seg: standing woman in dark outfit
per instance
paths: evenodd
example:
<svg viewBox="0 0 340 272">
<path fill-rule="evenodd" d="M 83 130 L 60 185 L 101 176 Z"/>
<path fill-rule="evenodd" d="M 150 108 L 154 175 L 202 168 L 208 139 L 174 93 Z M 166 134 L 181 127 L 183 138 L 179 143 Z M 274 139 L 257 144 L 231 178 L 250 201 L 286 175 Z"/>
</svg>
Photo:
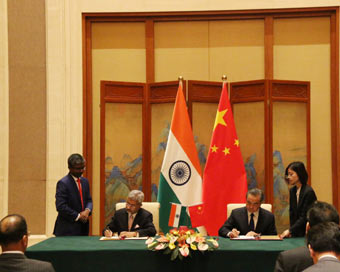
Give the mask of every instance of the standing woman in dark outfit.
<svg viewBox="0 0 340 272">
<path fill-rule="evenodd" d="M 289 190 L 290 196 L 290 205 L 289 210 L 290 224 L 290 228 L 286 230 L 280 235 L 282 238 L 289 237 L 301 237 L 305 236 L 306 224 L 307 223 L 306 214 L 309 208 L 317 199 L 316 195 L 313 189 L 307 183 L 308 178 L 308 174 L 303 163 L 301 162 L 291 162 L 287 167 L 285 171 L 285 177 L 288 184 L 293 187 Z"/>
</svg>

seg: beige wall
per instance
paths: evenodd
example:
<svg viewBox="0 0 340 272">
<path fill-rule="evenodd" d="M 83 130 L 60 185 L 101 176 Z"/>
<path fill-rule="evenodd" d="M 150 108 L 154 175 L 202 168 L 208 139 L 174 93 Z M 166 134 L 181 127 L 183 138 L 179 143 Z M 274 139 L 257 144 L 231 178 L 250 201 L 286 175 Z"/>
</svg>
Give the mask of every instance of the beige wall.
<svg viewBox="0 0 340 272">
<path fill-rule="evenodd" d="M 331 150 L 330 95 L 330 22 L 329 18 L 302 18 L 298 19 L 278 19 L 274 21 L 274 79 L 304 80 L 311 81 L 311 175 L 312 185 L 316 192 L 318 199 L 332 203 L 332 183 Z"/>
<path fill-rule="evenodd" d="M 67 171 L 66 160 L 68 155 L 73 152 L 81 152 L 82 148 L 82 41 L 81 16 L 82 12 L 119 12 L 142 11 L 203 10 L 260 9 L 265 8 L 280 8 L 326 6 L 339 6 L 339 0 L 313 1 L 308 0 L 298 1 L 294 0 L 286 1 L 258 1 L 246 0 L 242 1 L 220 0 L 158 1 L 154 0 L 146 1 L 77 0 L 73 1 L 51 0 L 42 1 L 28 0 L 17 1 L 16 0 L 0 1 L 0 28 L 1 38 L 6 37 L 7 25 L 10 21 L 10 15 L 7 23 L 7 2 L 12 2 L 11 5 L 15 5 L 19 2 L 29 5 L 27 9 L 32 14 L 46 12 L 46 39 L 39 30 L 38 34 L 39 38 L 36 42 L 39 47 L 46 40 L 46 61 L 47 65 L 45 73 L 46 83 L 46 103 L 39 104 L 40 118 L 45 121 L 46 127 L 43 132 L 34 132 L 40 135 L 28 134 L 31 138 L 39 137 L 45 143 L 44 159 L 40 147 L 37 152 L 39 169 L 45 165 L 45 174 L 39 171 L 34 173 L 34 186 L 26 188 L 27 184 L 22 184 L 29 192 L 36 188 L 43 195 L 38 197 L 40 204 L 46 196 L 46 204 L 42 203 L 40 212 L 43 216 L 39 215 L 34 218 L 45 220 L 41 225 L 47 227 L 37 227 L 36 232 L 51 235 L 56 214 L 54 203 L 55 184 Z M 0 89 L 0 112 L 1 124 L 0 147 L 3 151 L 0 157 L 0 215 L 7 214 L 7 204 L 15 208 L 18 201 L 15 193 L 18 183 L 7 193 L 8 183 L 17 182 L 18 173 L 13 171 L 23 164 L 19 157 L 13 155 L 19 152 L 29 153 L 27 148 L 20 149 L 20 136 L 17 130 L 15 137 L 8 143 L 8 135 L 15 132 L 15 128 L 18 124 L 12 122 L 13 117 L 20 119 L 18 113 L 8 114 L 9 107 L 15 106 L 11 102 L 7 102 L 9 95 L 8 91 L 13 85 L 8 86 L 7 81 L 15 74 L 9 75 L 10 68 L 7 63 L 8 54 L 6 38 L 0 40 L 0 84 L 5 87 Z M 312 129 L 313 136 L 312 141 L 318 140 L 329 141 L 329 124 L 323 124 L 326 134 L 322 136 L 315 125 Z M 312 183 L 318 182 L 320 187 L 326 173 L 311 170 L 317 174 Z M 316 190 L 324 200 L 328 199 L 331 188 L 328 185 L 324 195 L 320 188 Z M 312 158 L 312 167 L 319 164 L 317 159 Z M 43 78 L 38 66 L 39 74 L 29 78 Z M 42 99 L 44 87 L 40 87 L 39 99 Z M 7 174 L 9 161 L 12 167 L 11 174 Z M 17 77 L 18 85 L 24 82 L 21 77 Z M 330 151 L 326 149 L 326 161 L 329 157 Z M 21 29 L 15 28 L 13 33 L 20 33 Z M 42 10 L 42 3 L 46 3 L 46 9 Z M 32 22 L 36 19 L 43 20 L 39 15 L 38 18 L 32 18 Z M 326 101 L 328 97 L 321 97 L 322 101 Z M 36 128 L 41 120 L 32 126 Z M 22 68 L 15 72 L 21 74 Z M 317 154 L 321 153 L 316 146 Z M 314 96 L 314 101 L 320 98 Z M 10 149 L 10 155 L 5 153 Z M 317 109 L 317 105 L 312 106 Z M 11 128 L 7 128 L 9 123 Z M 98 191 L 92 193 L 98 194 Z M 39 27 L 43 27 L 43 23 Z"/>
<path fill-rule="evenodd" d="M 43 0 L 32 0 L 28 1 L 10 0 L 8 4 L 8 39 L 9 111 L 9 153 L 8 188 L 8 213 L 18 213 L 24 215 L 30 228 L 31 233 L 45 233 L 46 177 L 46 69 L 45 26 L 45 6 Z"/>
</svg>

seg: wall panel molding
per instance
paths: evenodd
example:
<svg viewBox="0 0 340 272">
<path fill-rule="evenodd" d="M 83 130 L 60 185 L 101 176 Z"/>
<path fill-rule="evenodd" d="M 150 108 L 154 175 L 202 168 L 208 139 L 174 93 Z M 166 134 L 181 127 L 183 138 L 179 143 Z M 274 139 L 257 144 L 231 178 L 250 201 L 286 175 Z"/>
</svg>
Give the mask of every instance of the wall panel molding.
<svg viewBox="0 0 340 272">
<path fill-rule="evenodd" d="M 68 156 L 72 153 L 82 153 L 82 98 L 81 28 L 81 15 L 78 19 L 75 15 L 80 13 L 78 9 L 78 1 L 46 0 L 46 29 L 47 33 L 46 37 L 47 51 L 47 166 L 46 207 L 46 233 L 48 236 L 52 235 L 54 224 L 57 214 L 55 206 L 55 194 L 57 181 L 68 173 L 67 162 Z"/>
<path fill-rule="evenodd" d="M 8 159 L 9 127 L 9 119 L 8 106 L 9 98 L 8 69 L 8 36 L 7 13 L 7 1 L 1 1 L 0 4 L 0 69 L 0 124 L 1 122 L 0 131 L 0 198 L 0 218 L 4 217 L 8 212 Z"/>
</svg>

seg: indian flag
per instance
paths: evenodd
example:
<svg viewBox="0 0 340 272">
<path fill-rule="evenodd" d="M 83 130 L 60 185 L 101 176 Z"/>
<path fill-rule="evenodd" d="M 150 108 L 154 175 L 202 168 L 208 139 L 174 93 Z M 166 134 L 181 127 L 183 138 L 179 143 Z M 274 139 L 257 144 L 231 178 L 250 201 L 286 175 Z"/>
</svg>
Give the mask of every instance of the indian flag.
<svg viewBox="0 0 340 272">
<path fill-rule="evenodd" d="M 191 228 L 191 222 L 188 211 L 186 207 L 196 205 L 202 203 L 202 180 L 200 170 L 200 166 L 187 109 L 182 87 L 182 81 L 180 81 L 175 104 L 167 145 L 163 161 L 160 177 L 158 197 L 158 202 L 160 202 L 160 228 L 165 234 L 170 230 L 169 221 L 171 210 L 171 203 L 176 203 L 182 205 L 181 215 L 179 221 L 179 226 L 185 225 Z"/>
</svg>

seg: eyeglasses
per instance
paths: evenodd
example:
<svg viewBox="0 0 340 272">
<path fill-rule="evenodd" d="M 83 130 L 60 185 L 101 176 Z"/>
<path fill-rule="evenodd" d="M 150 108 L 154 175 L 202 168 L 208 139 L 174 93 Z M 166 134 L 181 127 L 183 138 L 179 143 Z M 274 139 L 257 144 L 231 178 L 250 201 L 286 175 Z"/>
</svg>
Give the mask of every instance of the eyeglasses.
<svg viewBox="0 0 340 272">
<path fill-rule="evenodd" d="M 248 201 L 247 200 L 247 205 L 248 205 L 252 206 L 250 205 L 257 206 L 261 204 L 262 203 L 258 202 L 253 202 L 255 203 Z"/>
<path fill-rule="evenodd" d="M 140 205 L 139 203 L 134 204 L 128 203 L 130 202 L 126 202 L 126 205 L 129 206 L 136 207 Z"/>
<path fill-rule="evenodd" d="M 73 169 L 79 171 L 84 170 L 87 168 L 84 166 L 82 167 L 70 167 Z"/>
</svg>

